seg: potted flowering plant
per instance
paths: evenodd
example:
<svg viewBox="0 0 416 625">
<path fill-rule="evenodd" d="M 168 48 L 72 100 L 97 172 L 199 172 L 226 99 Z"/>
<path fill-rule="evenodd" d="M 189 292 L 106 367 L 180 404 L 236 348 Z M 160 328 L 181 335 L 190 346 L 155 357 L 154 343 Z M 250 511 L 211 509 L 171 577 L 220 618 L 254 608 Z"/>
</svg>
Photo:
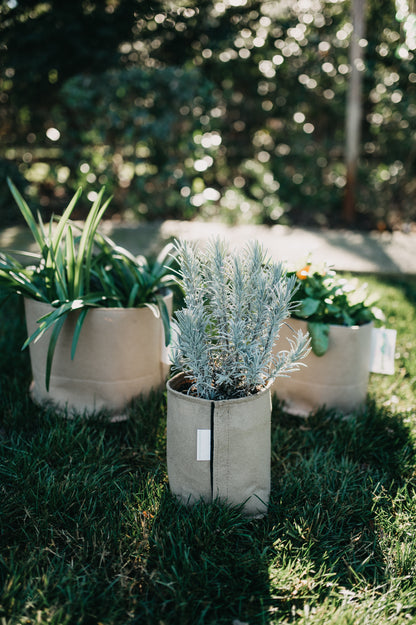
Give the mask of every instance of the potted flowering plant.
<svg viewBox="0 0 416 625">
<path fill-rule="evenodd" d="M 171 491 L 185 504 L 201 499 L 209 502 L 217 498 L 233 504 L 241 504 L 247 516 L 264 515 L 267 509 L 270 490 L 270 427 L 271 405 L 270 385 L 277 376 L 290 374 L 299 368 L 308 351 L 308 336 L 301 331 L 293 333 L 286 345 L 276 352 L 274 346 L 282 326 L 292 310 L 296 278 L 287 276 L 281 264 L 272 263 L 258 243 L 251 244 L 239 254 L 231 254 L 224 242 L 216 239 L 208 243 L 204 253 L 187 243 L 177 243 L 180 282 L 184 291 L 184 307 L 176 312 L 172 335 L 172 355 L 173 369 L 180 372 L 167 382 L 167 464 Z"/>
<path fill-rule="evenodd" d="M 36 221 L 28 205 L 12 182 L 8 180 L 10 189 L 39 249 L 36 253 L 18 252 L 0 255 L 0 285 L 5 295 L 17 293 L 24 297 L 28 337 L 23 347 L 29 346 L 33 378 L 30 394 L 37 403 L 51 402 L 57 409 L 88 413 L 105 409 L 119 416 L 131 398 L 165 382 L 169 366 L 163 363 L 164 342 L 168 343 L 170 338 L 171 287 L 174 283 L 174 276 L 170 269 L 174 259 L 169 246 L 154 263 L 143 257 L 135 257 L 127 250 L 118 246 L 109 238 L 99 233 L 97 229 L 110 200 L 103 201 L 104 187 L 99 193 L 82 227 L 72 222 L 70 217 L 81 195 L 81 189 L 76 193 L 61 217 L 52 219 L 46 226 L 40 218 Z M 29 257 L 30 264 L 24 264 L 16 256 Z"/>
<path fill-rule="evenodd" d="M 371 347 L 371 337 L 374 319 L 382 317 L 381 311 L 374 306 L 374 300 L 369 297 L 366 287 L 358 285 L 358 281 L 341 278 L 332 270 L 326 267 L 320 268 L 309 262 L 297 271 L 288 272 L 296 278 L 298 289 L 296 295 L 297 305 L 292 314 L 290 325 L 294 328 L 309 332 L 311 339 L 311 352 L 305 361 L 309 365 L 305 374 L 296 374 L 289 379 L 278 381 L 273 387 L 273 392 L 285 402 L 287 411 L 304 417 L 321 406 L 348 411 L 358 408 L 365 400 L 367 392 Z"/>
</svg>

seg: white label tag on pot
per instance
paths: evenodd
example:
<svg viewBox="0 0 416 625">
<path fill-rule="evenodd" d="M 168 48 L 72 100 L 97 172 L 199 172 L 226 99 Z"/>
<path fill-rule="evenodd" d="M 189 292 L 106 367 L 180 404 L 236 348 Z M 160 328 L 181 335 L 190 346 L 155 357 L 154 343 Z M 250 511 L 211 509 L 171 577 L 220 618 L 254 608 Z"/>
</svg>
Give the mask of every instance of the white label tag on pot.
<svg viewBox="0 0 416 625">
<path fill-rule="evenodd" d="M 397 332 L 393 329 L 379 328 L 373 328 L 372 335 L 370 366 L 370 371 L 374 373 L 378 373 L 390 375 L 394 375 L 394 364 L 395 352 L 396 336 Z"/>
<path fill-rule="evenodd" d="M 211 429 L 197 429 L 197 461 L 210 461 L 211 436 Z"/>
</svg>

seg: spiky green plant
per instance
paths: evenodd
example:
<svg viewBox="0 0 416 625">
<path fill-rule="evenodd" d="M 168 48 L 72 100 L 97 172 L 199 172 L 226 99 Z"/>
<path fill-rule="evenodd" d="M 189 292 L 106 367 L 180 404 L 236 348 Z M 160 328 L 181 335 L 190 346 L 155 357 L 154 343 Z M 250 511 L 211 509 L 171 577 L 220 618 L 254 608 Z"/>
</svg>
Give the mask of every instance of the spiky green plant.
<svg viewBox="0 0 416 625">
<path fill-rule="evenodd" d="M 185 372 L 186 376 L 191 382 L 191 392 L 195 392 L 197 396 L 208 399 L 225 399 L 253 394 L 279 375 L 287 375 L 298 369 L 309 350 L 308 337 L 301 332 L 294 334 L 287 349 L 274 354 L 273 349 L 281 327 L 293 308 L 292 297 L 296 287 L 295 277 L 287 277 L 282 264 L 272 262 L 258 241 L 251 243 L 239 254 L 231 254 L 224 242 L 216 239 L 208 243 L 206 250 L 202 252 L 186 242 L 176 244 L 178 254 L 179 272 L 185 295 L 185 307 L 177 311 L 172 344 L 172 357 L 174 369 Z"/>
<path fill-rule="evenodd" d="M 96 230 L 112 198 L 104 199 L 105 187 L 101 189 L 92 205 L 84 225 L 80 226 L 71 221 L 70 217 L 81 196 L 81 188 L 77 191 L 60 218 L 52 217 L 46 226 L 39 215 L 37 222 L 28 205 L 12 181 L 8 180 L 9 187 L 39 249 L 35 254 L 21 251 L 15 253 L 32 259 L 35 264 L 25 265 L 11 254 L 0 253 L 0 283 L 6 297 L 12 293 L 17 293 L 29 298 L 50 304 L 53 310 L 39 319 L 39 328 L 24 342 L 23 349 L 33 341 L 37 341 L 47 330 L 51 329 L 46 366 L 46 386 L 48 390 L 54 351 L 59 335 L 67 315 L 74 310 L 80 311 L 74 331 L 71 354 L 73 359 L 83 323 L 88 310 L 94 307 L 149 307 L 156 316 L 161 316 L 165 331 L 166 345 L 170 340 L 170 326 L 169 315 L 163 296 L 167 289 L 175 285 L 174 275 L 170 271 L 173 262 L 172 245 L 167 245 L 153 263 L 141 255 L 136 257 Z"/>
</svg>

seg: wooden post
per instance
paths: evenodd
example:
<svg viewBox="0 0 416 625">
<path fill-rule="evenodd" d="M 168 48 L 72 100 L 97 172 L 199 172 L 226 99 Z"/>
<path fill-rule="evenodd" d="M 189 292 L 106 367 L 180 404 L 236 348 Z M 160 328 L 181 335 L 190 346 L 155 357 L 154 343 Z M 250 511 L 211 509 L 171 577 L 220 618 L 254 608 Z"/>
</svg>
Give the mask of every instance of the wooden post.
<svg viewBox="0 0 416 625">
<path fill-rule="evenodd" d="M 346 137 L 345 148 L 346 182 L 343 211 L 344 220 L 349 224 L 354 224 L 356 212 L 355 197 L 356 175 L 360 149 L 362 110 L 362 84 L 364 47 L 359 43 L 365 35 L 366 0 L 351 0 L 351 16 L 353 28 L 349 50 L 349 60 L 351 71 L 347 94 L 346 113 Z"/>
</svg>

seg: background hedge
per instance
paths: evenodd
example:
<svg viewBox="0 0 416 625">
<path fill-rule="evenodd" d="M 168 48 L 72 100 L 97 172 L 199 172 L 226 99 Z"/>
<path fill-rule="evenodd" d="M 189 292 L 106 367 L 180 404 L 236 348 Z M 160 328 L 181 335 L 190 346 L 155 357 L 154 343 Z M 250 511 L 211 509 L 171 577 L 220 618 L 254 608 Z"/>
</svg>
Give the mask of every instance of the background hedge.
<svg viewBox="0 0 416 625">
<path fill-rule="evenodd" d="M 315 0 L 281 1 L 233 0 L 191 0 L 181 6 L 169 2 L 140 0 L 70 1 L 7 0 L 0 3 L 0 212 L 2 226 L 15 222 L 17 215 L 4 181 L 8 174 L 43 212 L 58 211 L 78 185 L 85 187 L 83 213 L 102 184 L 114 195 L 111 211 L 119 216 L 145 219 L 211 217 L 250 222 L 340 226 L 346 181 L 344 157 L 345 102 L 349 76 L 348 49 L 351 33 L 350 2 Z M 355 226 L 366 228 L 410 228 L 415 218 L 416 195 L 415 168 L 416 67 L 405 1 L 399 14 L 394 0 L 367 0 L 367 37 L 361 42 L 365 49 L 362 138 Z"/>
</svg>

